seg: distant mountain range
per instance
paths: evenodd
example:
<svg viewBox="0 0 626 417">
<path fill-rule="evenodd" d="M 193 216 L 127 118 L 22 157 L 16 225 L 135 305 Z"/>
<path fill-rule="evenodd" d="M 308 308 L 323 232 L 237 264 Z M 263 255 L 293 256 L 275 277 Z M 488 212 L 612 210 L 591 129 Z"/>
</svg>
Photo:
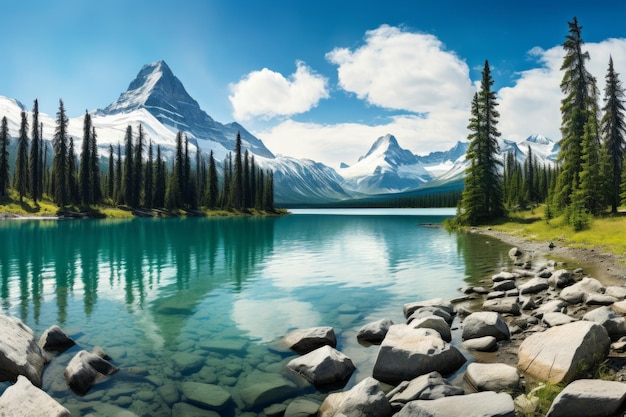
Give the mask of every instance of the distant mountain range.
<svg viewBox="0 0 626 417">
<path fill-rule="evenodd" d="M 370 196 L 389 196 L 421 189 L 435 191 L 449 187 L 452 183 L 461 185 L 466 166 L 465 155 L 469 143 L 460 141 L 451 149 L 420 156 L 402 148 L 391 133 L 375 140 L 370 150 L 352 166 L 343 165 L 337 170 L 315 161 L 275 155 L 257 138 L 238 123 L 221 124 L 210 117 L 186 91 L 182 83 L 172 72 L 164 61 L 158 61 L 144 66 L 119 99 L 106 107 L 92 112 L 92 123 L 96 129 L 101 158 L 108 157 L 109 144 L 116 146 L 123 141 L 126 128 L 129 124 L 135 129 L 141 124 L 147 136 L 156 145 L 160 145 L 165 156 L 171 156 L 175 148 L 175 136 L 178 131 L 184 131 L 195 150 L 199 149 L 206 158 L 211 150 L 219 164 L 234 150 L 237 131 L 242 135 L 242 147 L 251 153 L 260 167 L 274 170 L 275 201 L 277 205 L 298 205 L 331 203 Z M 551 164 L 556 161 L 558 146 L 554 141 L 539 135 L 534 135 L 519 143 L 503 139 L 500 144 L 502 152 L 514 152 L 519 161 L 525 160 L 529 146 L 539 162 Z M 20 113 L 28 110 L 16 100 L 0 96 L 0 116 L 8 116 L 10 135 L 16 137 L 19 129 Z M 83 115 L 69 120 L 68 133 L 75 139 L 75 149 L 79 150 L 82 139 Z M 39 118 L 44 127 L 44 139 L 51 140 L 55 127 L 54 117 L 40 113 Z"/>
</svg>

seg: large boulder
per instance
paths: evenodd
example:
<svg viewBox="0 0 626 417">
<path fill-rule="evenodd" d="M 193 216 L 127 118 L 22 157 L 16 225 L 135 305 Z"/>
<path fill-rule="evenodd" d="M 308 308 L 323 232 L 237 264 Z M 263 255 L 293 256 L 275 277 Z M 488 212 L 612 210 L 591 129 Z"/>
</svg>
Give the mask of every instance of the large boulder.
<svg viewBox="0 0 626 417">
<path fill-rule="evenodd" d="M 492 391 L 485 391 L 485 392 L 463 395 L 446 397 L 434 400 L 417 400 L 408 403 L 395 417 L 455 417 L 459 416 L 468 417 L 515 417 L 514 404 L 512 397 L 506 393 L 496 393 Z"/>
<path fill-rule="evenodd" d="M 386 335 L 389 328 L 391 326 L 394 324 L 392 320 L 388 319 L 383 319 L 367 324 L 360 328 L 357 334 L 357 341 L 362 342 L 373 344 L 380 344 L 383 340 Z"/>
<path fill-rule="evenodd" d="M 399 409 L 409 402 L 420 399 L 423 400 L 432 400 L 449 396 L 458 395 L 463 395 L 465 390 L 461 387 L 452 385 L 436 371 L 420 376 L 410 381 L 403 381 L 386 395 L 393 408 Z"/>
<path fill-rule="evenodd" d="M 468 383 L 478 391 L 494 391 L 498 392 L 508 390 L 515 390 L 519 387 L 520 379 L 517 369 L 515 367 L 502 363 L 478 363 L 474 362 L 469 365 L 464 376 Z"/>
<path fill-rule="evenodd" d="M 548 283 L 550 287 L 555 288 L 564 288 L 573 284 L 574 284 L 573 276 L 571 272 L 564 269 L 560 269 L 553 272 L 548 279 Z"/>
<path fill-rule="evenodd" d="M 15 384 L 6 389 L 2 396 L 0 396 L 0 416 L 13 416 L 17 417 L 21 416 L 36 417 L 71 417 L 71 413 L 65 408 L 58 403 L 42 390 L 36 387 L 25 376 L 19 375 Z"/>
<path fill-rule="evenodd" d="M 421 317 L 410 322 L 409 326 L 413 328 L 427 328 L 435 330 L 439 333 L 442 339 L 447 342 L 450 342 L 452 337 L 450 327 L 446 321 L 446 320 L 441 317 L 432 315 L 432 316 Z"/>
<path fill-rule="evenodd" d="M 549 287 L 547 280 L 539 277 L 535 277 L 522 284 L 518 288 L 521 294 L 534 294 L 548 289 Z"/>
<path fill-rule="evenodd" d="M 520 315 L 520 306 L 517 297 L 506 297 L 500 298 L 487 300 L 482 304 L 482 309 L 486 311 L 490 311 L 502 314 Z"/>
<path fill-rule="evenodd" d="M 608 334 L 611 339 L 616 340 L 622 336 L 626 335 L 626 321 L 624 317 L 615 313 L 610 307 L 604 306 L 595 309 L 585 314 L 582 319 L 588 321 L 594 322 L 601 325 L 606 328 Z"/>
<path fill-rule="evenodd" d="M 350 417 L 390 417 L 393 413 L 392 407 L 377 381 L 370 377 L 368 377 L 348 391 L 330 394 L 325 399 L 320 408 L 318 417 L 331 417 L 335 416 Z"/>
<path fill-rule="evenodd" d="M 99 356 L 84 350 L 82 350 L 75 355 L 67 366 L 64 372 L 65 379 L 67 383 L 74 392 L 79 395 L 85 395 L 91 388 L 94 384 L 104 379 L 108 376 L 118 371 L 117 367 Z"/>
<path fill-rule="evenodd" d="M 573 382 L 564 388 L 554 400 L 551 407 L 546 416 L 549 417 L 601 417 L 615 415 L 622 407 L 626 398 L 626 384 L 621 382 L 600 380 L 581 379 Z"/>
<path fill-rule="evenodd" d="M 305 355 L 296 358 L 290 361 L 287 365 L 288 368 L 302 375 L 310 382 L 317 386 L 329 384 L 346 380 L 353 372 L 356 369 L 351 359 L 342 353 L 329 346 L 323 346 Z"/>
<path fill-rule="evenodd" d="M 43 350 L 39 347 L 33 331 L 17 318 L 12 317 L 0 314 L 0 358 L 0 381 L 16 381 L 19 375 L 24 375 L 37 387 L 41 387 L 42 382 L 41 378 L 44 367 L 48 360 Z"/>
<path fill-rule="evenodd" d="M 562 382 L 567 383 L 573 380 L 582 369 L 588 369 L 603 361 L 607 356 L 610 345 L 610 339 L 605 328 L 600 325 L 586 321 L 577 321 L 570 323 L 550 328 L 543 332 L 528 336 L 519 347 L 518 358 L 518 369 L 534 379 L 556 383 Z"/>
<path fill-rule="evenodd" d="M 505 322 L 497 312 L 475 312 L 466 317 L 463 322 L 463 327 L 462 338 L 465 340 L 487 336 L 492 336 L 499 340 L 510 340 L 510 330 Z"/>
<path fill-rule="evenodd" d="M 283 341 L 288 348 L 299 354 L 306 354 L 320 347 L 325 346 L 336 347 L 337 343 L 334 328 L 326 326 L 311 328 L 294 330 L 290 332 L 283 337 Z"/>
<path fill-rule="evenodd" d="M 415 329 L 407 325 L 399 324 L 390 327 L 386 337 L 380 347 L 373 371 L 373 377 L 380 381 L 395 384 L 407 380 L 411 380 L 418 376 L 434 371 L 445 375 L 456 371 L 466 360 L 457 348 L 445 342 L 435 330 L 422 328 Z"/>
</svg>

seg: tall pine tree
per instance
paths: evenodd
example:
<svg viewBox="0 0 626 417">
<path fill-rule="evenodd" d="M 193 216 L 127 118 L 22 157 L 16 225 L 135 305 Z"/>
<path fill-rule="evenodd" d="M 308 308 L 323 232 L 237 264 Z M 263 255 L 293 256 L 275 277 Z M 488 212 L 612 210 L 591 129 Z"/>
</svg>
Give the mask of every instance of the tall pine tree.
<svg viewBox="0 0 626 417">
<path fill-rule="evenodd" d="M 148 158 L 147 162 L 145 166 L 144 185 L 144 206 L 149 208 L 153 208 L 153 193 L 154 195 L 153 186 L 154 177 L 153 168 L 154 164 L 153 157 L 153 147 L 151 139 L 148 146 Z"/>
<path fill-rule="evenodd" d="M 21 113 L 21 121 L 17 148 L 17 152 L 15 164 L 14 183 L 14 187 L 18 193 L 20 202 L 21 203 L 28 190 L 29 185 L 28 158 L 28 123 L 26 114 L 23 110 Z"/>
<path fill-rule="evenodd" d="M 9 162 L 9 158 L 8 147 L 10 143 L 9 137 L 7 116 L 3 116 L 2 121 L 0 127 L 0 197 L 4 197 L 6 195 L 9 184 L 10 173 Z"/>
<path fill-rule="evenodd" d="M 601 131 L 604 150 L 608 157 L 607 172 L 606 171 L 607 185 L 607 201 L 611 208 L 612 213 L 617 213 L 620 202 L 620 188 L 622 172 L 624 168 L 624 161 L 626 154 L 626 124 L 624 118 L 625 107 L 624 106 L 624 89 L 619 78 L 619 74 L 615 72 L 612 57 L 610 57 L 606 80 L 604 100 L 603 115 L 601 122 Z"/>
<path fill-rule="evenodd" d="M 134 183 L 133 168 L 134 170 L 133 161 L 133 147 L 132 128 L 129 124 L 127 127 L 125 138 L 125 156 L 123 170 L 123 203 L 132 206 L 133 201 Z"/>
<path fill-rule="evenodd" d="M 83 121 L 83 137 L 81 149 L 79 168 L 79 178 L 80 200 L 81 204 L 86 206 L 91 203 L 90 195 L 91 193 L 90 189 L 91 185 L 90 174 L 91 157 L 90 146 L 90 139 L 92 126 L 90 113 L 86 112 Z"/>
<path fill-rule="evenodd" d="M 42 179 L 40 158 L 41 142 L 38 117 L 38 100 L 35 99 L 33 108 L 32 119 L 32 132 L 31 134 L 32 138 L 29 158 L 30 176 L 30 189 L 32 197 L 35 203 L 42 197 Z"/>
<path fill-rule="evenodd" d="M 53 143 L 54 152 L 52 177 L 51 182 L 51 186 L 53 193 L 53 199 L 56 204 L 61 207 L 65 206 L 68 202 L 67 176 L 68 164 L 67 135 L 68 119 L 65 113 L 64 105 L 62 99 L 59 102 L 59 111 L 57 112 L 56 125 Z"/>
<path fill-rule="evenodd" d="M 101 202 L 102 198 L 102 189 L 101 185 L 99 159 L 97 143 L 97 137 L 95 127 L 92 126 L 92 129 L 90 137 L 90 174 L 89 176 L 91 181 L 90 194 L 90 199 L 93 204 L 97 204 Z"/>
<path fill-rule="evenodd" d="M 561 102 L 561 132 L 562 136 L 558 161 L 561 167 L 557 180 L 554 198 L 558 209 L 563 209 L 571 203 L 572 194 L 579 189 L 582 166 L 582 144 L 585 133 L 585 125 L 589 120 L 590 115 L 595 116 L 597 109 L 597 91 L 595 79 L 586 69 L 585 64 L 590 58 L 589 53 L 582 50 L 583 42 L 581 35 L 581 29 L 575 16 L 572 22 L 568 22 L 569 32 L 563 45 L 565 56 L 561 69 L 564 73 L 560 87 L 565 97 Z"/>
</svg>

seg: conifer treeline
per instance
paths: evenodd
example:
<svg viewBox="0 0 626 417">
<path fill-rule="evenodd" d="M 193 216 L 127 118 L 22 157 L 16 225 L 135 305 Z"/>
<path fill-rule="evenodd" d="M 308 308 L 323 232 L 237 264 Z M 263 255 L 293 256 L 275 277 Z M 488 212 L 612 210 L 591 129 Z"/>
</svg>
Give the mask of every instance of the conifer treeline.
<svg viewBox="0 0 626 417">
<path fill-rule="evenodd" d="M 22 112 L 13 180 L 11 185 L 8 148 L 10 143 L 7 118 L 3 118 L 0 127 L 0 197 L 5 196 L 10 185 L 16 190 L 21 201 L 28 194 L 36 203 L 46 193 L 59 207 L 74 206 L 86 207 L 101 204 L 125 205 L 137 209 L 165 208 L 170 210 L 207 208 L 243 211 L 249 209 L 274 211 L 273 172 L 257 167 L 253 156 L 246 151 L 242 153 L 241 135 L 237 133 L 235 154 L 229 153 L 223 163 L 224 171 L 220 181 L 212 149 L 207 162 L 198 147 L 195 153 L 195 161 L 192 167 L 188 138 L 181 132 L 177 133 L 174 160 L 170 171 L 159 144 L 156 148 L 156 157 L 152 141 L 146 138 L 142 125 L 138 126 L 136 136 L 130 124 L 126 130 L 123 149 L 120 143 L 116 147 L 109 145 L 107 170 L 101 170 L 96 131 L 89 113 L 85 113 L 83 121 L 83 138 L 79 158 L 74 154 L 74 141 L 67 133 L 68 121 L 62 100 L 60 100 L 52 146 L 52 167 L 48 168 L 47 157 L 48 151 L 38 119 L 38 103 L 35 99 L 32 118 L 32 140 L 28 139 L 28 122 L 26 113 Z"/>
<path fill-rule="evenodd" d="M 494 84 L 486 61 L 480 91 L 474 98 L 469 127 L 470 131 L 467 158 L 470 164 L 465 180 L 465 188 L 459 207 L 457 222 L 471 225 L 500 216 L 503 212 L 502 208 L 522 208 L 542 202 L 546 202 L 546 218 L 551 218 L 557 214 L 564 214 L 565 222 L 577 230 L 587 228 L 590 217 L 609 210 L 616 214 L 619 206 L 626 203 L 626 131 L 624 90 L 611 58 L 609 59 L 604 96 L 604 106 L 599 106 L 599 93 L 595 79 L 587 70 L 585 66 L 591 55 L 583 49 L 582 28 L 575 17 L 572 22 L 568 22 L 569 32 L 563 45 L 565 54 L 562 66 L 563 78 L 560 86 L 564 97 L 561 102 L 561 139 L 556 169 L 538 166 L 529 147 L 528 157 L 523 166 L 515 160 L 512 154 L 506 157 L 502 176 L 498 167 L 500 163 L 495 156 L 500 152 L 494 139 L 500 134 L 496 129 L 498 114 L 495 108 L 497 104 L 490 85 Z"/>
</svg>

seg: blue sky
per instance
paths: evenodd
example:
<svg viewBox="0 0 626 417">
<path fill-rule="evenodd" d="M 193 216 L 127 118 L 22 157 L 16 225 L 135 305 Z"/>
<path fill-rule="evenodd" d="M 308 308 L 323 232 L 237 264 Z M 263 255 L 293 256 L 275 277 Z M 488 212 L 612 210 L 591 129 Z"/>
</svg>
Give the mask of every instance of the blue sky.
<svg viewBox="0 0 626 417">
<path fill-rule="evenodd" d="M 29 108 L 37 97 L 42 112 L 54 114 L 62 97 L 70 117 L 105 106 L 117 99 L 144 64 L 164 59 L 189 92 L 212 117 L 224 123 L 236 120 L 264 141 L 275 154 L 310 158 L 337 168 L 339 162 L 355 163 L 379 136 L 392 132 L 403 147 L 419 154 L 446 149 L 466 137 L 470 101 L 486 58 L 490 63 L 500 104 L 500 130 L 507 139 L 520 140 L 535 132 L 559 140 L 561 46 L 573 15 L 578 17 L 591 58 L 589 67 L 603 89 L 609 53 L 613 56 L 617 72 L 626 74 L 626 1 L 570 1 L 563 5 L 548 1 L 505 2 L 499 1 L 309 1 L 291 0 L 119 1 L 25 1 L 4 3 L 0 37 L 3 58 L 0 67 L 0 95 L 18 99 Z"/>
</svg>

